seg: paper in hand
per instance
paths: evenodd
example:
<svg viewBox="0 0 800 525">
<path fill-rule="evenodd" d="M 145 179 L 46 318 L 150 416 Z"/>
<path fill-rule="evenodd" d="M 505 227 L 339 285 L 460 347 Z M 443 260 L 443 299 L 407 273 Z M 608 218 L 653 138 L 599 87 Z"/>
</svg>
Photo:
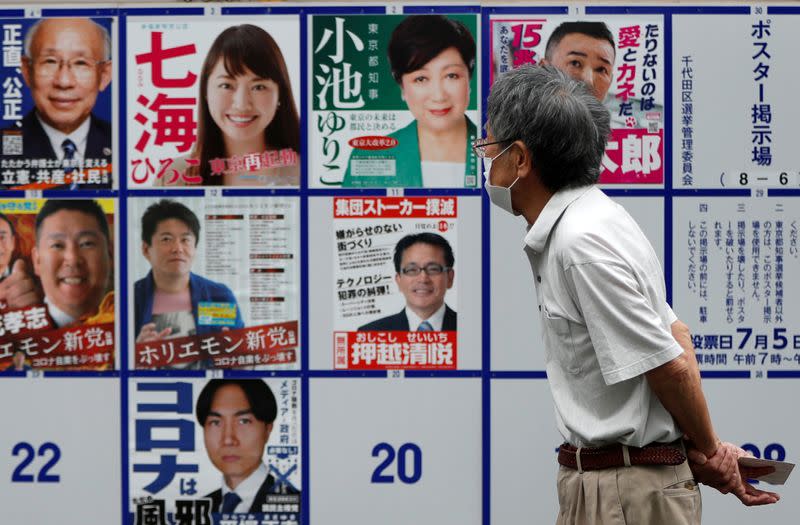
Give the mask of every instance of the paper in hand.
<svg viewBox="0 0 800 525">
<path fill-rule="evenodd" d="M 739 465 L 743 467 L 774 467 L 774 472 L 754 478 L 760 481 L 775 485 L 783 485 L 787 480 L 795 465 L 789 462 L 761 459 L 748 456 L 738 458 Z"/>
</svg>

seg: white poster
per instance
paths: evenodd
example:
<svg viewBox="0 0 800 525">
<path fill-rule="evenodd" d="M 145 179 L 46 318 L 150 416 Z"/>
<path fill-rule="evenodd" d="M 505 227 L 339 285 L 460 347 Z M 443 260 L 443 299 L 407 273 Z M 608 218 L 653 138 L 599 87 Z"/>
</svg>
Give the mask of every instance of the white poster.
<svg viewBox="0 0 800 525">
<path fill-rule="evenodd" d="M 795 30 L 797 17 L 767 14 L 761 6 L 753 8 L 753 15 L 673 15 L 673 188 L 748 188 L 759 187 L 798 188 L 799 184 L 794 128 L 800 113 L 792 86 L 797 78 L 793 60 L 799 41 Z"/>
<path fill-rule="evenodd" d="M 785 294 L 800 277 L 800 264 L 798 250 L 798 215 L 796 202 L 791 198 L 692 197 L 674 199 L 673 239 L 674 309 L 677 315 L 689 325 L 701 367 L 709 371 L 735 371 L 760 377 L 768 370 L 800 370 L 800 334 L 795 328 L 795 321 L 800 313 L 799 305 Z"/>
</svg>

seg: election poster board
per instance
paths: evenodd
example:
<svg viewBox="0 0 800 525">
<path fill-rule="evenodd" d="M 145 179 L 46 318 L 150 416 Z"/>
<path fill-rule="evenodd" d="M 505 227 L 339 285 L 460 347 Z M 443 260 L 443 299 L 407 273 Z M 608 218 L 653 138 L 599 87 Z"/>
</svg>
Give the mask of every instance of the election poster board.
<svg viewBox="0 0 800 525">
<path fill-rule="evenodd" d="M 252 186 L 257 187 L 299 186 L 300 168 L 300 115 L 299 110 L 300 24 L 298 15 L 275 14 L 256 17 L 130 16 L 126 18 L 127 44 L 127 68 L 128 132 L 126 177 L 130 189 L 158 187 Z"/>
<path fill-rule="evenodd" d="M 120 431 L 121 425 L 119 380 L 114 378 L 58 378 L 32 379 L 0 377 L 0 398 L 5 400 L 3 430 L 0 434 L 0 449 L 3 459 L 0 464 L 0 500 L 3 505 L 3 522 L 8 524 L 63 523 L 119 523 L 121 514 L 120 486 L 122 477 L 121 466 Z"/>
<path fill-rule="evenodd" d="M 4 238 L 2 253 L 3 266 L 0 288 L 8 293 L 0 305 L 0 370 L 14 368 L 15 353 L 22 352 L 24 370 L 112 370 L 116 368 L 117 353 L 116 316 L 118 300 L 115 296 L 117 274 L 115 268 L 116 239 L 115 200 L 110 198 L 93 199 L 0 199 L 0 218 L 4 232 L 12 233 L 9 244 Z"/>
<path fill-rule="evenodd" d="M 378 188 L 401 187 L 478 188 L 478 165 L 471 151 L 472 141 L 478 138 L 480 94 L 478 88 L 479 69 L 478 18 L 477 14 L 417 15 L 371 14 L 343 15 L 314 15 L 309 18 L 308 75 L 310 110 L 309 125 L 309 187 Z"/>
<path fill-rule="evenodd" d="M 260 197 L 240 198 L 181 197 L 176 199 L 138 198 L 128 200 L 129 298 L 131 367 L 138 369 L 217 369 L 274 370 L 299 369 L 300 254 L 299 247 L 299 200 L 295 197 Z M 194 220 L 198 229 L 196 235 L 191 226 Z"/>
<path fill-rule="evenodd" d="M 742 198 L 717 196 L 676 198 L 674 202 L 673 235 L 674 309 L 693 330 L 693 342 L 702 370 L 737 372 L 749 377 L 764 377 L 771 371 L 800 371 L 800 335 L 794 327 L 799 305 L 792 299 L 791 286 L 799 277 L 800 265 L 798 249 L 798 210 L 795 198 Z"/>
<path fill-rule="evenodd" d="M 129 496 L 130 524 L 157 523 L 238 523 L 242 520 L 290 525 L 301 524 L 300 498 L 302 489 L 301 449 L 300 380 L 292 378 L 212 380 L 168 377 L 129 380 L 129 423 L 128 428 L 130 492 Z M 231 510 L 226 508 L 220 488 L 232 485 L 241 492 L 241 502 Z M 240 472 L 255 468 L 252 479 L 243 478 Z M 198 413 L 206 416 L 202 425 Z M 200 402 L 205 390 L 205 403 Z"/>
<path fill-rule="evenodd" d="M 434 523 L 446 525 L 481 524 L 481 419 L 478 414 L 481 403 L 481 381 L 476 378 L 438 378 L 434 381 L 423 378 L 380 379 L 312 378 L 310 382 L 310 480 L 311 492 L 310 521 L 318 525 L 367 524 L 404 525 L 410 523 Z"/>
<path fill-rule="evenodd" d="M 44 18 L 0 18 L 2 33 L 2 61 L 0 65 L 0 84 L 3 104 L 2 119 L 0 123 L 0 189 L 42 190 L 47 189 L 107 189 L 117 186 L 114 167 L 116 134 L 111 131 L 116 121 L 111 101 L 117 96 L 115 83 L 116 19 L 112 17 L 96 17 L 62 18 L 48 17 Z M 86 33 L 92 35 L 75 43 L 75 33 Z M 24 45 L 27 40 L 29 49 L 27 55 Z"/>
<path fill-rule="evenodd" d="M 664 185 L 664 114 L 665 94 L 664 79 L 665 57 L 664 23 L 662 15 L 582 16 L 504 14 L 490 15 L 490 84 L 499 75 L 511 69 L 530 64 L 540 64 L 547 59 L 546 50 L 551 37 L 562 25 L 574 23 L 593 24 L 597 38 L 573 34 L 554 38 L 549 62 L 569 74 L 594 83 L 594 92 L 609 109 L 612 130 L 603 160 L 599 183 L 637 187 L 650 187 Z M 579 47 L 574 44 L 580 44 L 581 56 L 568 54 Z M 613 39 L 614 49 L 606 39 L 604 30 Z M 588 43 L 571 39 L 587 39 Z M 595 52 L 599 58 L 593 60 Z"/>
<path fill-rule="evenodd" d="M 768 14 L 765 8 L 756 5 L 750 14 L 727 15 L 674 15 L 673 20 L 673 130 L 674 188 L 796 188 L 800 186 L 793 129 L 800 115 L 791 86 L 795 73 L 790 63 L 798 42 L 795 16 Z M 710 34 L 719 35 L 719 38 L 706 38 Z"/>
<path fill-rule="evenodd" d="M 310 259 L 333 268 L 333 273 L 311 272 L 309 286 L 312 314 L 316 320 L 310 327 L 312 367 L 339 370 L 458 370 L 480 368 L 480 288 L 466 284 L 480 281 L 480 200 L 474 197 L 438 196 L 412 197 L 341 197 L 314 199 L 310 206 Z M 447 251 L 451 251 L 454 263 L 448 262 Z M 428 318 L 431 326 L 420 326 Z M 395 267 L 395 253 L 400 269 Z"/>
<path fill-rule="evenodd" d="M 800 105 L 794 102 L 800 4 L 637 5 L 573 3 L 561 5 L 289 3 L 226 5 L 140 2 L 62 6 L 49 1 L 1 8 L 0 214 L 0 299 L 0 394 L 8 414 L 0 432 L 0 522 L 158 525 L 397 524 L 412 523 L 518 525 L 520 515 L 536 523 L 555 522 L 558 435 L 545 367 L 534 278 L 522 247 L 526 224 L 491 205 L 481 190 L 482 167 L 468 146 L 481 135 L 488 88 L 504 70 L 542 62 L 548 41 L 561 23 L 604 22 L 615 44 L 605 103 L 614 129 L 603 163 L 600 187 L 634 216 L 661 260 L 674 312 L 689 325 L 716 434 L 758 457 L 796 462 L 799 427 L 790 414 L 800 372 L 800 342 L 791 290 L 796 277 L 799 170 L 792 156 Z M 267 491 L 223 513 L 222 487 L 245 452 L 213 439 L 215 430 L 238 422 L 222 418 L 200 425 L 195 407 L 211 378 L 266 384 L 276 399 L 276 419 L 246 455 L 263 465 L 248 486 Z M 153 235 L 142 240 L 144 211 L 164 198 L 182 204 L 196 216 L 201 229 L 190 258 L 178 238 L 162 239 L 209 297 L 161 293 L 151 272 L 160 263 Z M 702 486 L 704 523 L 794 523 L 800 494 L 791 478 L 786 486 L 755 485 L 782 494 L 779 504 L 746 509 L 733 497 Z M 409 275 L 394 268 L 394 249 L 405 234 L 432 233 L 444 238 L 454 252 L 455 264 L 439 273 L 424 260 Z M 57 37 L 51 54 L 26 53 L 25 36 L 54 22 L 109 34 L 100 55 L 72 54 Z M 60 235 L 81 221 L 73 217 L 37 238 L 36 217 L 48 204 L 62 199 L 97 203 L 109 234 Z M 427 330 L 378 328 L 406 314 L 407 294 L 438 295 L 433 278 L 444 279 L 444 300 L 458 327 Z M 394 76 L 389 43 L 405 23 L 404 49 L 429 48 L 429 42 L 407 42 L 414 29 L 442 21 L 469 38 L 450 40 L 445 31 L 427 31 L 434 48 Z M 45 124 L 76 107 L 90 115 L 73 154 Z M 78 312 L 58 300 L 60 286 L 83 298 Z M 139 309 L 153 325 L 143 340 Z M 240 426 L 267 427 L 243 416 Z M 25 295 L 13 283 L 32 282 Z M 229 49 L 241 45 L 242 62 Z M 43 132 L 31 139 L 31 123 Z M 57 108 L 48 115 L 48 94 Z"/>
</svg>

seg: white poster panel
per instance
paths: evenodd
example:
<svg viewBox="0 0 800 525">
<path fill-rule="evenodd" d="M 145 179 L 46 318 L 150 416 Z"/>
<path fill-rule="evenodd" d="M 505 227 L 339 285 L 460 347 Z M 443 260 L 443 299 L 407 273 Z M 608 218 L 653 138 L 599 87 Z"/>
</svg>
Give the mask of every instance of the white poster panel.
<svg viewBox="0 0 800 525">
<path fill-rule="evenodd" d="M 298 15 L 260 15 L 257 19 L 237 17 L 190 17 L 156 16 L 127 18 L 127 86 L 128 165 L 124 167 L 129 188 L 192 186 L 299 186 L 300 162 L 299 76 L 300 62 L 300 24 Z"/>
<path fill-rule="evenodd" d="M 800 217 L 795 198 L 690 197 L 673 199 L 673 276 L 674 310 L 690 327 L 701 368 L 711 371 L 736 371 L 753 373 L 757 377 L 763 375 L 765 370 L 800 370 L 800 332 L 792 325 L 800 313 L 800 305 L 784 295 L 784 290 L 800 280 L 800 264 L 798 250 L 798 224 Z"/>
<path fill-rule="evenodd" d="M 534 280 L 529 261 L 523 250 L 526 231 L 524 220 L 491 206 L 491 366 L 492 370 L 545 370 L 544 354 Z M 636 221 L 652 245 L 663 266 L 664 228 L 663 200 L 656 197 L 614 197 L 614 201 L 623 206 Z"/>
<path fill-rule="evenodd" d="M 300 381 L 295 378 L 245 379 L 199 379 L 173 378 L 133 379 L 129 381 L 129 428 L 130 523 L 141 525 L 149 523 L 237 523 L 245 519 L 284 525 L 300 524 L 301 466 L 301 418 Z M 241 501 L 229 507 L 220 491 L 224 487 L 237 493 Z"/>
<path fill-rule="evenodd" d="M 603 184 L 644 185 L 662 185 L 664 181 L 664 66 L 664 24 L 662 15 L 583 16 L 535 15 L 504 13 L 490 15 L 490 83 L 502 73 L 524 65 L 548 62 L 572 76 L 590 84 L 593 91 L 609 110 L 611 121 L 611 133 L 605 153 L 599 182 Z"/>
<path fill-rule="evenodd" d="M 373 525 L 406 525 L 410 523 L 434 523 L 442 525 L 476 525 L 481 523 L 481 380 L 469 378 L 427 379 L 312 379 L 310 383 L 310 484 L 312 488 L 310 506 L 311 522 L 318 525 Z"/>
<path fill-rule="evenodd" d="M 197 369 L 214 368 L 299 369 L 298 345 L 299 341 L 299 199 L 295 197 L 182 197 L 177 199 L 137 198 L 128 200 L 129 223 L 128 238 L 131 309 L 131 354 L 133 368 Z"/>
<path fill-rule="evenodd" d="M 792 87 L 797 74 L 793 62 L 799 40 L 796 30 L 797 16 L 768 15 L 756 6 L 753 15 L 673 15 L 673 187 L 678 188 L 704 188 L 795 187 L 799 185 L 794 127 L 800 114 Z"/>
<path fill-rule="evenodd" d="M 67 525 L 81 525 L 87 523 L 119 523 L 121 513 L 120 398 L 119 380 L 108 378 L 69 378 L 19 379 L 0 379 L 0 398 L 5 400 L 3 429 L 0 433 L 0 505 L 3 523 L 14 524 L 57 523 Z"/>
<path fill-rule="evenodd" d="M 315 198 L 309 200 L 309 256 L 316 268 L 333 268 L 333 271 L 311 271 L 309 277 L 310 317 L 315 321 L 310 327 L 312 369 L 476 369 L 481 367 L 481 203 L 478 197 L 427 196 L 423 197 L 355 197 Z M 433 331 L 419 332 L 418 326 L 435 304 L 441 317 L 439 321 L 430 315 Z M 402 248 L 399 274 L 393 262 L 398 246 Z M 455 263 L 447 270 L 446 246 L 453 252 Z M 442 273 L 428 275 L 430 263 L 441 266 Z M 411 310 L 420 318 L 411 328 L 407 310 Z M 401 272 L 413 268 L 426 267 L 413 276 Z"/>
<path fill-rule="evenodd" d="M 800 428 L 795 417 L 787 417 L 787 410 L 779 408 L 785 402 L 796 399 L 799 385 L 797 379 L 738 380 L 726 379 L 707 379 L 702 382 L 716 432 L 722 440 L 734 443 L 760 458 L 786 461 L 797 464 L 799 460 Z M 780 493 L 781 499 L 777 504 L 759 507 L 745 508 L 732 494 L 724 495 L 709 487 L 702 487 L 703 505 L 703 524 L 718 525 L 747 522 L 769 524 L 785 524 L 794 523 L 800 513 L 800 485 L 797 478 L 799 471 L 795 468 L 786 484 L 780 487 L 758 482 L 755 486 L 760 489 Z M 772 409 L 766 406 L 768 401 L 777 408 Z"/>
<path fill-rule="evenodd" d="M 520 523 L 520 516 L 524 516 L 527 523 L 554 523 L 558 514 L 558 502 L 556 488 L 556 479 L 558 468 L 556 449 L 563 441 L 556 427 L 552 396 L 546 379 L 493 379 L 491 386 L 491 525 L 516 525 Z"/>
</svg>

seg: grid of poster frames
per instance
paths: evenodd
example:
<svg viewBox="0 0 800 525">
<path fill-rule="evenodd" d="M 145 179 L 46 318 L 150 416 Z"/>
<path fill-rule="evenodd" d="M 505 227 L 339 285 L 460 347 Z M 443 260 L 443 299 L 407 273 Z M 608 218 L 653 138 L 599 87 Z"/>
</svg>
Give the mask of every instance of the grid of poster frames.
<svg viewBox="0 0 800 525">
<path fill-rule="evenodd" d="M 463 2 L 457 5 L 301 3 L 54 7 L 26 6 L 1 8 L 0 241 L 0 391 L 6 414 L 0 435 L 0 513 L 3 523 L 244 524 L 511 524 L 555 521 L 556 433 L 546 378 L 533 280 L 521 247 L 526 225 L 491 206 L 482 191 L 482 167 L 468 146 L 483 130 L 485 99 L 495 78 L 509 69 L 542 61 L 549 36 L 564 21 L 604 22 L 615 42 L 606 104 L 613 124 L 599 185 L 636 218 L 662 260 L 672 308 L 691 327 L 713 419 L 719 435 L 767 459 L 796 459 L 800 433 L 791 408 L 800 383 L 800 305 L 783 293 L 797 283 L 800 171 L 790 128 L 800 117 L 795 87 L 800 4 L 699 5 L 486 4 Z M 198 414 L 204 389 L 221 378 L 272 392 L 275 419 L 249 450 L 260 450 L 259 478 L 239 506 L 227 512 L 218 490 L 243 460 L 245 433 L 221 438 Z M 800 512 L 797 484 L 789 482 L 778 505 L 744 510 L 735 499 L 704 489 L 706 523 L 785 523 Z M 410 287 L 397 272 L 392 253 L 402 237 L 421 233 L 437 236 L 455 254 L 451 269 L 418 272 L 422 287 Z M 405 304 L 445 300 L 444 313 L 432 331 L 410 330 Z M 439 45 L 428 57 L 403 57 L 411 42 L 423 49 Z"/>
</svg>

